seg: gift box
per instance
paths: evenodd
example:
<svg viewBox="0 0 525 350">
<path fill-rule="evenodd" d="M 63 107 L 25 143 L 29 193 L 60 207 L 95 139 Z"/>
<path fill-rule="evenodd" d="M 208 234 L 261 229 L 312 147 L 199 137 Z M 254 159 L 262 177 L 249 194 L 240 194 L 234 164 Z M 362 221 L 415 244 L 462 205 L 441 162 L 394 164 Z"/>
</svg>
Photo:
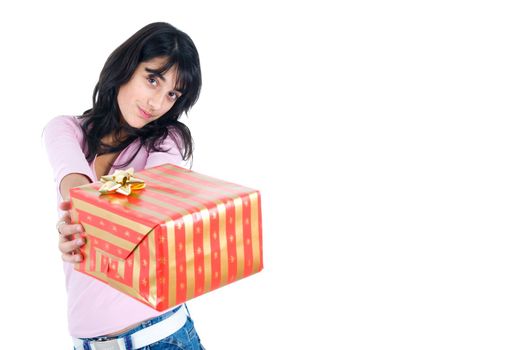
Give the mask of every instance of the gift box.
<svg viewBox="0 0 525 350">
<path fill-rule="evenodd" d="M 72 206 L 71 214 L 73 223 L 81 223 L 85 230 L 86 243 L 81 250 L 85 260 L 75 265 L 75 269 L 100 280 L 155 309 L 161 311 L 258 272 L 263 268 L 262 249 L 261 201 L 259 191 L 213 178 L 169 163 L 135 173 L 131 176 L 145 182 L 144 189 L 132 190 L 128 196 L 120 193 L 100 194 L 101 183 L 94 183 L 70 189 Z M 126 186 L 122 183 L 113 187 Z"/>
</svg>

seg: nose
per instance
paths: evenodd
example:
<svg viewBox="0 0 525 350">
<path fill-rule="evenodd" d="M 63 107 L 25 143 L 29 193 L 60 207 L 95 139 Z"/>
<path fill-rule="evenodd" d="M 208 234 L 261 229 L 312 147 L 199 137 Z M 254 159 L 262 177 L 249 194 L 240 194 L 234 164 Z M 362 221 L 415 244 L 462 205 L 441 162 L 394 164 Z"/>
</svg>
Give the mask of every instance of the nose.
<svg viewBox="0 0 525 350">
<path fill-rule="evenodd" d="M 160 110 L 162 106 L 163 101 L 161 93 L 155 93 L 151 95 L 150 95 L 148 99 L 148 105 L 153 111 Z"/>
</svg>

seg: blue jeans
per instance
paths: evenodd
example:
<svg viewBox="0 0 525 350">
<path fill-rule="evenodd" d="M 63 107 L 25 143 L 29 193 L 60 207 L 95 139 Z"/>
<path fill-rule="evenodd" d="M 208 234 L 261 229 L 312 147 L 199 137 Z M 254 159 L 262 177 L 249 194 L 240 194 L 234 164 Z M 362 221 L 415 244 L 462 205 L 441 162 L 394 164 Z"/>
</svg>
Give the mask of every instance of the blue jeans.
<svg viewBox="0 0 525 350">
<path fill-rule="evenodd" d="M 140 348 L 140 350 L 163 350 L 167 349 L 180 350 L 205 350 L 205 348 L 201 345 L 199 337 L 195 329 L 193 320 L 188 316 L 184 326 L 169 336 L 145 347 Z M 124 338 L 139 330 L 152 325 L 168 317 L 178 310 L 176 307 L 175 309 L 151 319 L 143 322 L 139 325 L 115 337 L 107 337 L 81 338 L 84 340 L 109 340 L 119 338 Z M 127 340 L 126 343 L 130 343 Z"/>
</svg>

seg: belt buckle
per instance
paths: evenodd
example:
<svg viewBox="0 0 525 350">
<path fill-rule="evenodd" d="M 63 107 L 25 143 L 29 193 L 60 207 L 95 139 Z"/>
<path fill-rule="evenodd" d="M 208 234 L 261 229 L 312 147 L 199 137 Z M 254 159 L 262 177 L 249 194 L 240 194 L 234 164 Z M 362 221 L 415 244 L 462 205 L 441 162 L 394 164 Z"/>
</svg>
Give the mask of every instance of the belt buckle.
<svg viewBox="0 0 525 350">
<path fill-rule="evenodd" d="M 125 346 L 121 347 L 122 342 L 119 342 L 119 338 L 103 341 L 94 341 L 89 344 L 91 345 L 93 350 L 125 350 Z"/>
</svg>

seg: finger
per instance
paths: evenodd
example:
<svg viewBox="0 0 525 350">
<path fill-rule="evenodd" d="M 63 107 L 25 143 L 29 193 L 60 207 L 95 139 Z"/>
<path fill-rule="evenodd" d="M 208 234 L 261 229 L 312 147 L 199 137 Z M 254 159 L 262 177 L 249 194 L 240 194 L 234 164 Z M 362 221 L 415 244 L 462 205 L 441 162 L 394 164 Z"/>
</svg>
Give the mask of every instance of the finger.
<svg viewBox="0 0 525 350">
<path fill-rule="evenodd" d="M 67 241 L 63 241 L 59 242 L 59 250 L 64 254 L 69 254 L 74 253 L 78 251 L 78 248 L 82 247 L 85 243 L 85 240 L 82 238 L 76 238 L 78 239 Z"/>
<path fill-rule="evenodd" d="M 63 201 L 59 204 L 59 208 L 64 211 L 67 211 L 71 209 L 71 201 L 67 200 L 69 201 Z"/>
<path fill-rule="evenodd" d="M 69 211 L 65 211 L 67 212 L 64 212 L 61 218 L 63 220 L 65 220 L 69 222 L 71 221 L 71 216 Z"/>
<path fill-rule="evenodd" d="M 66 223 L 59 226 L 59 230 L 60 236 L 66 240 L 68 240 L 73 239 L 72 235 L 76 234 L 80 234 L 84 232 L 84 227 L 80 224 L 74 224 Z"/>
<path fill-rule="evenodd" d="M 78 253 L 74 255 L 70 254 L 62 254 L 62 259 L 64 262 L 68 262 L 72 263 L 81 262 L 83 259 L 83 257 L 81 253 Z"/>
<path fill-rule="evenodd" d="M 69 213 L 70 212 L 66 212 L 60 217 L 56 225 L 57 225 L 57 229 L 59 232 L 59 233 L 61 232 L 60 229 L 62 225 L 67 224 L 71 224 L 71 217 Z"/>
</svg>

